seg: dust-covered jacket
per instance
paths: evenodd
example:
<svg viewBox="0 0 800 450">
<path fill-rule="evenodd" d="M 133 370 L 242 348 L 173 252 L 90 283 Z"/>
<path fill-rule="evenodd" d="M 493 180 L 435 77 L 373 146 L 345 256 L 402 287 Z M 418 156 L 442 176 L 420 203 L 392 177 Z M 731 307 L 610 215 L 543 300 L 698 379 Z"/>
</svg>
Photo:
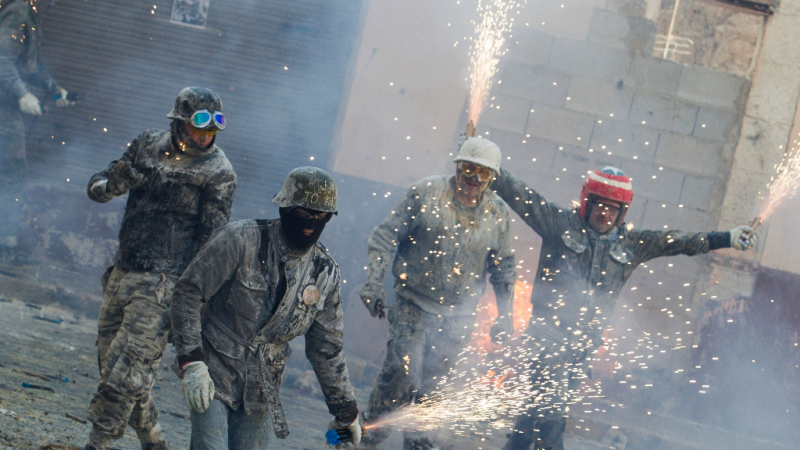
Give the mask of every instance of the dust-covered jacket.
<svg viewBox="0 0 800 450">
<path fill-rule="evenodd" d="M 144 176 L 143 180 L 130 191 L 119 234 L 119 248 L 115 257 L 115 266 L 128 270 L 169 273 L 180 275 L 214 230 L 228 222 L 237 181 L 233 168 L 222 150 L 215 145 L 201 151 L 190 147 L 182 148 L 176 141 L 174 130 L 147 130 L 134 140 L 119 160 L 130 162 L 135 170 Z M 108 175 L 118 160 L 114 160 L 102 171 L 94 175 L 87 186 L 90 199 L 106 203 L 115 197 L 106 191 Z"/>
<path fill-rule="evenodd" d="M 48 94 L 53 95 L 58 92 L 58 85 L 52 77 L 49 69 L 41 58 L 40 53 L 42 41 L 42 31 L 31 5 L 25 0 L 0 0 L 0 99 L 16 104 L 19 99 L 29 92 L 26 82 L 32 83 L 45 90 Z"/>
<path fill-rule="evenodd" d="M 573 347 L 588 348 L 601 344 L 600 337 L 607 321 L 611 316 L 617 299 L 624 284 L 639 265 L 654 258 L 681 254 L 689 256 L 703 254 L 715 249 L 730 246 L 730 232 L 691 232 L 675 230 L 629 230 L 624 226 L 615 227 L 605 234 L 596 233 L 575 210 L 551 203 L 506 170 L 502 169 L 492 187 L 511 207 L 543 240 L 532 296 L 533 311 L 529 333 L 533 339 L 570 343 Z"/>
<path fill-rule="evenodd" d="M 509 228 L 509 209 L 497 195 L 488 190 L 483 193 L 475 207 L 466 207 L 454 198 L 455 176 L 433 176 L 414 183 L 383 222 L 374 229 L 369 239 L 369 261 L 367 273 L 367 285 L 377 289 L 382 285 L 390 262 L 394 255 L 393 272 L 397 294 L 408 299 L 427 313 L 446 316 L 474 314 L 479 298 L 485 293 L 487 273 L 495 290 L 499 310 L 510 310 L 516 275 L 514 270 L 515 262 Z"/>
<path fill-rule="evenodd" d="M 339 267 L 320 243 L 305 251 L 296 250 L 289 246 L 278 220 L 259 221 L 246 220 L 231 223 L 219 229 L 193 260 L 176 285 L 171 306 L 173 337 L 179 364 L 199 360 L 205 361 L 216 388 L 215 397 L 236 411 L 243 407 L 247 413 L 270 410 L 276 435 L 281 438 L 288 436 L 288 428 L 279 398 L 279 389 L 285 362 L 291 352 L 288 342 L 304 334 L 306 354 L 318 378 L 330 412 L 341 420 L 353 420 L 357 413 L 355 397 L 350 382 L 343 350 L 344 336 Z M 285 275 L 285 295 L 276 298 L 282 265 Z M 206 302 L 205 311 L 201 315 L 201 305 Z"/>
</svg>

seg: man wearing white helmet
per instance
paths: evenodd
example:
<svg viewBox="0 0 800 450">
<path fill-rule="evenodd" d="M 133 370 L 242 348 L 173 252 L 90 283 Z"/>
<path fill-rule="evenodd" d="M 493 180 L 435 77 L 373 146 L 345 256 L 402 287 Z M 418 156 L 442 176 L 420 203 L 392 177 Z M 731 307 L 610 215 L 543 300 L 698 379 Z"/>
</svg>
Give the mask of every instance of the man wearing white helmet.
<svg viewBox="0 0 800 450">
<path fill-rule="evenodd" d="M 509 228 L 509 212 L 505 203 L 487 187 L 500 171 L 501 152 L 497 145 L 486 139 L 468 138 L 455 159 L 457 167 L 455 176 L 434 176 L 415 182 L 380 226 L 375 228 L 369 240 L 369 262 L 366 283 L 360 294 L 371 314 L 380 318 L 385 317 L 386 295 L 382 285 L 392 257 L 396 299 L 387 312 L 390 327 L 386 358 L 365 414 L 365 423 L 374 422 L 382 415 L 402 405 L 410 403 L 435 390 L 437 379 L 447 373 L 474 329 L 474 315 L 478 301 L 485 291 L 487 273 L 494 288 L 500 318 L 490 331 L 494 339 L 513 332 L 512 309 L 515 275 Z M 435 447 L 435 435 L 405 433 L 403 447 L 422 450 Z M 362 448 L 373 448 L 390 434 L 389 429 L 379 427 L 371 430 L 362 441 Z"/>
</svg>

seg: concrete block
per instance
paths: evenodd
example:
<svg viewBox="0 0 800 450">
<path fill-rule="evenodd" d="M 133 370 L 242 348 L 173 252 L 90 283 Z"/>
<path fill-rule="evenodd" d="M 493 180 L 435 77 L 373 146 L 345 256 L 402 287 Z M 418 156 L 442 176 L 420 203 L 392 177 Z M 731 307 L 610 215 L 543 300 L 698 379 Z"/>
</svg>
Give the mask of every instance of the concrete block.
<svg viewBox="0 0 800 450">
<path fill-rule="evenodd" d="M 697 106 L 677 100 L 643 94 L 635 94 L 629 120 L 635 124 L 645 125 L 662 130 L 670 131 L 687 135 L 692 133 L 697 115 Z"/>
<path fill-rule="evenodd" d="M 524 133 L 530 109 L 531 101 L 524 99 L 497 95 L 493 101 L 486 105 L 481 115 L 479 125 L 493 128 L 499 130 L 508 131 L 518 133 Z"/>
<path fill-rule="evenodd" d="M 701 176 L 716 177 L 722 151 L 722 144 L 701 141 L 691 137 L 673 133 L 662 133 L 659 140 L 655 161 L 658 164 L 675 168 L 687 173 Z"/>
<path fill-rule="evenodd" d="M 519 27 L 514 30 L 513 36 L 510 40 L 509 47 L 511 51 L 504 57 L 510 60 L 515 60 L 523 62 L 532 66 L 542 65 L 546 65 L 549 61 L 555 38 L 553 35 L 526 27 Z"/>
<path fill-rule="evenodd" d="M 789 2 L 785 1 L 781 2 L 779 14 L 776 14 L 770 17 L 768 25 L 765 30 L 763 40 L 764 44 L 762 48 L 760 58 L 762 63 L 765 62 L 791 67 L 795 70 L 800 70 L 800 59 L 797 58 L 797 43 L 796 34 L 799 27 L 800 29 L 800 15 L 785 14 L 785 7 L 790 4 L 799 2 Z"/>
<path fill-rule="evenodd" d="M 617 75 L 617 79 L 623 82 L 626 89 L 632 89 L 638 92 L 651 93 L 667 96 L 674 96 L 677 90 L 678 84 L 680 77 L 682 64 L 672 61 L 648 56 L 632 58 L 628 67 L 627 67 Z"/>
<path fill-rule="evenodd" d="M 681 255 L 658 259 L 664 263 L 663 273 L 675 278 L 694 283 L 698 280 L 704 269 L 708 263 L 708 257 L 704 255 L 690 256 Z M 707 231 L 705 230 L 693 230 L 696 231 Z"/>
<path fill-rule="evenodd" d="M 595 119 L 588 114 L 555 108 L 539 104 L 531 104 L 527 126 L 525 127 L 526 134 L 555 142 L 582 147 L 588 147 Z"/>
<path fill-rule="evenodd" d="M 491 133 L 491 140 L 501 148 L 502 154 L 502 166 L 516 173 L 527 173 L 550 174 L 555 156 L 557 144 L 553 142 L 534 137 L 527 137 L 521 134 L 501 131 Z"/>
<path fill-rule="evenodd" d="M 727 184 L 719 219 L 715 229 L 727 230 L 739 225 L 747 223 L 755 216 L 761 203 L 760 199 L 769 181 L 769 174 L 743 169 L 732 170 Z"/>
<path fill-rule="evenodd" d="M 636 126 L 620 120 L 608 119 L 597 119 L 589 146 L 598 154 L 606 154 L 610 153 L 617 156 L 645 161 L 653 161 L 655 156 L 659 134 L 656 130 L 643 126 Z"/>
<path fill-rule="evenodd" d="M 710 214 L 696 209 L 685 207 L 681 208 L 678 204 L 666 202 L 662 203 L 650 201 L 646 208 L 642 228 L 657 230 L 688 230 L 699 231 L 708 230 L 711 219 Z"/>
<path fill-rule="evenodd" d="M 749 84 L 746 79 L 724 72 L 694 65 L 684 65 L 677 90 L 677 96 L 691 102 L 710 105 L 718 108 L 732 110 L 740 109 L 747 92 Z"/>
<path fill-rule="evenodd" d="M 686 174 L 680 197 L 680 203 L 687 207 L 707 211 L 709 207 L 716 182 L 714 178 L 702 177 L 697 177 Z"/>
<path fill-rule="evenodd" d="M 502 83 L 498 85 L 498 92 L 507 97 L 517 97 L 531 100 L 537 103 L 560 107 L 564 106 L 570 81 L 570 77 L 562 72 L 555 71 L 544 66 L 533 66 L 515 61 L 509 61 L 504 67 L 501 79 Z"/>
<path fill-rule="evenodd" d="M 629 57 L 623 53 L 613 49 L 599 45 L 568 38 L 557 38 L 554 43 L 549 63 L 550 68 L 573 75 L 577 75 L 610 81 L 629 64 Z"/>
<path fill-rule="evenodd" d="M 607 10 L 594 9 L 589 25 L 588 40 L 623 51 L 633 56 L 648 56 L 652 54 L 657 30 L 657 24 L 644 18 L 625 16 L 620 15 Z"/>
<path fill-rule="evenodd" d="M 635 194 L 634 199 L 637 203 L 643 199 L 647 199 L 656 201 L 678 203 L 684 179 L 684 173 L 664 167 L 660 170 L 655 164 L 626 159 L 622 161 L 620 168 L 632 179 L 632 183 Z"/>
<path fill-rule="evenodd" d="M 700 107 L 698 113 L 694 130 L 692 135 L 697 138 L 711 141 L 720 142 L 733 141 L 737 139 L 739 133 L 735 133 L 742 115 L 738 112 L 729 111 L 706 107 Z"/>
<path fill-rule="evenodd" d="M 581 185 L 587 173 L 596 169 L 599 165 L 595 159 L 588 156 L 581 156 L 568 153 L 559 150 L 556 154 L 552 170 L 553 176 L 559 178 L 561 182 L 572 183 L 575 187 L 573 196 L 578 196 Z"/>
<path fill-rule="evenodd" d="M 792 145 L 800 136 L 796 136 L 790 141 L 791 128 L 787 125 L 781 124 L 771 124 L 761 120 L 745 116 L 743 119 L 739 142 L 734 157 L 733 170 L 742 170 L 755 171 L 763 174 L 774 175 L 776 167 L 781 161 L 791 141 Z"/>
<path fill-rule="evenodd" d="M 579 76 L 574 76 L 570 82 L 566 104 L 567 108 L 598 115 L 602 117 L 614 117 L 623 120 L 627 120 L 633 97 L 633 92 L 619 87 L 617 83 Z"/>
<path fill-rule="evenodd" d="M 762 62 L 759 67 L 749 94 L 746 112 L 748 116 L 760 119 L 773 124 L 791 125 L 794 119 L 800 88 L 800 71 L 787 66 L 766 62 Z"/>
</svg>

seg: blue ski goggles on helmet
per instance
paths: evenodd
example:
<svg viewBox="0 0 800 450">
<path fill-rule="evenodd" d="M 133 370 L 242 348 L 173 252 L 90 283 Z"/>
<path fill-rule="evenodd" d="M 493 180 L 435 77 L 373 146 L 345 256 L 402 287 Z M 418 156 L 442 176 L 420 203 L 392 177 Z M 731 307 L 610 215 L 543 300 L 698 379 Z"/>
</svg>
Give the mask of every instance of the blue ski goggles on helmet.
<svg viewBox="0 0 800 450">
<path fill-rule="evenodd" d="M 225 119 L 223 113 L 218 111 L 211 113 L 208 110 L 204 109 L 194 112 L 190 118 L 190 122 L 193 127 L 199 129 L 204 129 L 210 126 L 213 122 L 215 127 L 220 130 L 224 130 L 226 125 Z"/>
</svg>

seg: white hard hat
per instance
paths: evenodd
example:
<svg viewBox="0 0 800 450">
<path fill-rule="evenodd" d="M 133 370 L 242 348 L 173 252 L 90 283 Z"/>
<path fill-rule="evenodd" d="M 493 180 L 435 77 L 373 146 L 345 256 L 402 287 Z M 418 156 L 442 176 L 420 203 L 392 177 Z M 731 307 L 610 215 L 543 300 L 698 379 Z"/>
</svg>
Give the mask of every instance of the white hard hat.
<svg viewBox="0 0 800 450">
<path fill-rule="evenodd" d="M 469 137 L 460 148 L 454 162 L 458 162 L 462 161 L 469 162 L 483 166 L 493 170 L 499 173 L 502 158 L 500 148 L 494 143 L 487 139 L 481 138 Z"/>
</svg>

